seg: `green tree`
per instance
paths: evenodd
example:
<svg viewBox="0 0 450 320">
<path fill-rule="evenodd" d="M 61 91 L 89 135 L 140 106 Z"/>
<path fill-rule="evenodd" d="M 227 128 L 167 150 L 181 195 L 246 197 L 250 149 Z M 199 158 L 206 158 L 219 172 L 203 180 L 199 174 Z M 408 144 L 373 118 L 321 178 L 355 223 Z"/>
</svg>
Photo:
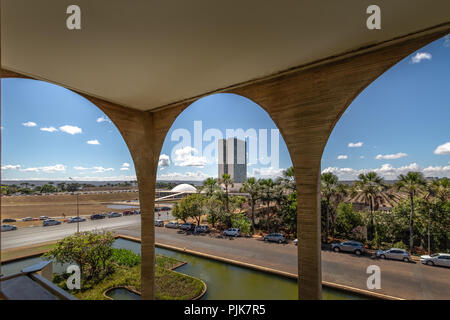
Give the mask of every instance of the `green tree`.
<svg viewBox="0 0 450 320">
<path fill-rule="evenodd" d="M 282 172 L 282 176 L 281 180 L 286 189 L 290 190 L 292 192 L 296 191 L 296 182 L 294 170 L 293 166 L 290 167 Z"/>
<path fill-rule="evenodd" d="M 325 235 L 325 242 L 329 241 L 328 240 L 330 224 L 330 213 L 332 209 L 331 206 L 331 198 L 335 195 L 338 182 L 338 177 L 334 174 L 330 172 L 321 174 L 321 194 L 325 201 L 326 205 L 325 210 L 326 214 Z"/>
<path fill-rule="evenodd" d="M 275 185 L 272 179 L 260 179 L 259 178 L 258 183 L 260 186 L 260 197 L 261 201 L 265 204 L 266 208 L 265 207 L 266 219 L 266 230 L 269 231 L 270 229 L 270 220 L 271 210 L 270 205 L 271 203 L 274 199 L 274 185 Z"/>
<path fill-rule="evenodd" d="M 341 202 L 338 206 L 336 212 L 336 232 L 341 236 L 347 238 L 352 238 L 352 232 L 355 228 L 359 226 L 363 226 L 363 222 L 361 214 L 358 212 L 354 211 L 352 203 L 347 203 Z"/>
<path fill-rule="evenodd" d="M 218 184 L 218 180 L 210 177 L 203 181 L 203 190 L 207 191 L 206 192 L 206 196 L 209 197 L 213 196 L 214 192 L 216 192 L 220 188 Z"/>
<path fill-rule="evenodd" d="M 110 271 L 111 265 L 109 261 L 112 255 L 112 245 L 115 240 L 114 236 L 109 232 L 99 233 L 98 232 L 86 232 L 76 233 L 70 236 L 64 238 L 56 243 L 55 247 L 42 256 L 49 260 L 53 260 L 58 263 L 76 263 L 80 268 L 82 279 L 88 279 L 99 280 Z"/>
<path fill-rule="evenodd" d="M 405 175 L 402 174 L 398 176 L 398 182 L 396 183 L 396 187 L 398 191 L 405 193 L 409 196 L 410 204 L 409 230 L 409 248 L 412 253 L 414 245 L 414 199 L 420 192 L 424 191 L 426 184 L 425 178 L 424 178 L 422 173 L 418 172 L 409 172 Z"/>
<path fill-rule="evenodd" d="M 369 221 L 367 231 L 368 239 L 373 241 L 375 230 L 375 223 L 374 212 L 379 206 L 381 199 L 384 199 L 389 196 L 386 193 L 387 187 L 384 182 L 384 179 L 374 172 L 369 172 L 365 174 L 360 174 L 358 177 L 358 181 L 355 182 L 355 187 L 353 190 L 364 198 L 364 202 L 369 206 Z"/>
<path fill-rule="evenodd" d="M 197 225 L 200 225 L 201 221 L 201 218 L 204 213 L 204 204 L 206 199 L 203 195 L 199 194 L 190 194 L 182 199 L 182 200 L 175 205 L 172 211 L 172 215 L 178 219 L 182 219 L 185 223 L 188 218 L 193 218 L 197 221 Z"/>
<path fill-rule="evenodd" d="M 251 228 L 252 234 L 255 230 L 255 207 L 257 202 L 260 197 L 260 185 L 259 185 L 254 177 L 251 177 L 246 180 L 243 184 L 240 191 L 244 193 L 248 193 L 249 195 L 248 201 L 251 208 Z"/>
<path fill-rule="evenodd" d="M 45 184 L 40 188 L 40 192 L 43 193 L 52 193 L 56 192 L 56 190 L 55 186 L 54 186 L 50 184 Z"/>
<path fill-rule="evenodd" d="M 249 234 L 251 230 L 251 223 L 249 219 L 244 214 L 238 213 L 236 214 L 232 214 L 231 217 L 231 227 L 235 228 L 239 228 L 242 233 L 245 234 Z"/>
<path fill-rule="evenodd" d="M 226 210 L 229 211 L 229 188 L 232 187 L 233 187 L 233 181 L 231 178 L 230 174 L 223 174 L 220 180 L 220 183 L 224 185 L 225 189 L 225 200 Z"/>
<path fill-rule="evenodd" d="M 281 218 L 283 223 L 294 236 L 295 238 L 297 235 L 297 193 L 296 191 L 286 196 L 286 200 L 281 207 Z"/>
</svg>

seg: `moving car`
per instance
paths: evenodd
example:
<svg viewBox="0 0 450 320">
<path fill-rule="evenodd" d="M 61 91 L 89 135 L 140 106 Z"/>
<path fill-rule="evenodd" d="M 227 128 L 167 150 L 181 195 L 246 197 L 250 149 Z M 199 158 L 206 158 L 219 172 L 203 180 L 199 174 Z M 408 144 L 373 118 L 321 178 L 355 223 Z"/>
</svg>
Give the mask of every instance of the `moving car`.
<svg viewBox="0 0 450 320">
<path fill-rule="evenodd" d="M 85 218 L 79 217 L 73 217 L 69 218 L 67 222 L 70 223 L 85 222 L 86 220 Z"/>
<path fill-rule="evenodd" d="M 341 243 L 333 243 L 332 246 L 332 250 L 336 252 L 341 252 L 341 251 L 345 252 L 349 252 L 353 253 L 357 255 L 362 255 L 365 251 L 364 246 L 362 243 L 355 241 L 345 241 Z"/>
<path fill-rule="evenodd" d="M 384 250 L 379 250 L 376 252 L 376 256 L 382 259 L 388 259 L 399 260 L 407 262 L 409 262 L 412 260 L 410 255 L 406 250 L 397 248 L 391 248 L 391 249 L 383 251 Z"/>
<path fill-rule="evenodd" d="M 14 219 L 8 218 L 6 218 L 2 220 L 3 223 L 7 223 L 16 222 L 16 220 Z"/>
<path fill-rule="evenodd" d="M 105 217 L 105 215 L 101 214 L 94 214 L 90 216 L 90 219 L 93 220 L 104 219 Z"/>
<path fill-rule="evenodd" d="M 110 212 L 108 215 L 109 218 L 121 217 L 122 215 L 121 213 L 115 212 Z"/>
<path fill-rule="evenodd" d="M 184 223 L 180 225 L 179 229 L 187 231 L 190 231 L 195 229 L 195 224 L 191 223 Z"/>
<path fill-rule="evenodd" d="M 40 216 L 39 219 L 39 220 L 43 221 L 44 220 L 46 220 L 50 218 L 47 216 Z"/>
<path fill-rule="evenodd" d="M 206 233 L 210 232 L 210 230 L 209 226 L 205 225 L 199 225 L 201 226 L 197 226 L 194 228 L 194 232 L 197 233 Z"/>
<path fill-rule="evenodd" d="M 23 221 L 25 222 L 26 221 L 33 221 L 33 218 L 31 217 L 26 217 L 21 220 Z"/>
<path fill-rule="evenodd" d="M 11 231 L 13 230 L 17 230 L 17 227 L 13 225 L 12 225 L 5 224 L 1 225 L 1 232 Z"/>
<path fill-rule="evenodd" d="M 49 226 L 60 225 L 61 223 L 60 221 L 53 219 L 48 219 L 44 221 L 43 220 L 43 224 L 44 228 L 45 226 Z"/>
<path fill-rule="evenodd" d="M 228 236 L 239 237 L 241 235 L 240 230 L 239 228 L 232 228 L 225 230 L 223 233 L 224 236 Z"/>
<path fill-rule="evenodd" d="M 172 228 L 176 229 L 179 228 L 179 224 L 176 222 L 170 222 L 166 224 L 165 227 L 168 228 Z"/>
<path fill-rule="evenodd" d="M 135 213 L 135 211 L 125 210 L 127 211 L 123 211 L 123 216 L 125 216 L 134 215 Z"/>
<path fill-rule="evenodd" d="M 163 227 L 164 225 L 164 224 L 163 220 L 155 220 L 155 226 L 159 227 Z"/>
<path fill-rule="evenodd" d="M 420 260 L 422 264 L 424 264 L 432 266 L 437 266 L 450 267 L 450 254 L 442 253 L 434 253 L 436 254 L 428 255 L 424 255 L 420 257 Z"/>
<path fill-rule="evenodd" d="M 281 244 L 282 243 L 286 242 L 286 239 L 283 234 L 279 233 L 272 233 L 265 236 L 264 237 L 264 241 L 276 242 Z"/>
</svg>

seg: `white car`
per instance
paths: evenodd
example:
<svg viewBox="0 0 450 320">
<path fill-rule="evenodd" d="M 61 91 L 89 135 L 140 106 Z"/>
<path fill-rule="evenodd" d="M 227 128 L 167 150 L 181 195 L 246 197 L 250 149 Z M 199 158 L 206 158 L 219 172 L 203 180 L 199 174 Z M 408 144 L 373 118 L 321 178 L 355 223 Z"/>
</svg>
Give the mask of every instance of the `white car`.
<svg viewBox="0 0 450 320">
<path fill-rule="evenodd" d="M 39 219 L 39 220 L 43 221 L 44 220 L 46 220 L 50 218 L 47 216 L 40 216 Z"/>
<path fill-rule="evenodd" d="M 6 224 L 2 225 L 1 226 L 1 232 L 16 230 L 17 230 L 17 227 L 13 225 L 9 225 Z"/>
<path fill-rule="evenodd" d="M 240 229 L 238 228 L 232 228 L 225 230 L 223 233 L 224 236 L 228 236 L 239 237 L 240 235 Z"/>
<path fill-rule="evenodd" d="M 435 253 L 437 254 L 428 255 L 424 255 L 420 257 L 420 260 L 422 264 L 430 265 L 433 266 L 437 266 L 450 267 L 450 254 L 442 253 Z"/>
<path fill-rule="evenodd" d="M 294 245 L 296 245 L 297 247 L 298 243 L 298 239 L 294 239 L 296 240 L 293 240 Z"/>
<path fill-rule="evenodd" d="M 122 214 L 117 212 L 110 212 L 108 215 L 109 218 L 122 217 Z"/>
</svg>

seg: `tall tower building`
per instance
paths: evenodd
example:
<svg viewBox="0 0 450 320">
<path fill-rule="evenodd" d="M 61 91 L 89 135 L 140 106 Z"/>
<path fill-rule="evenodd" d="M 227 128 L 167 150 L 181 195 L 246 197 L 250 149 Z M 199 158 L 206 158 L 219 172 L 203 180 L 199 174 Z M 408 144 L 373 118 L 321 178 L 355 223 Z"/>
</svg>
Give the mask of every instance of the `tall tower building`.
<svg viewBox="0 0 450 320">
<path fill-rule="evenodd" d="M 246 145 L 246 141 L 235 138 L 229 138 L 227 139 L 220 139 L 218 142 L 218 178 L 220 179 L 224 173 L 230 174 L 232 180 L 236 183 L 243 183 L 247 178 L 247 168 Z"/>
</svg>

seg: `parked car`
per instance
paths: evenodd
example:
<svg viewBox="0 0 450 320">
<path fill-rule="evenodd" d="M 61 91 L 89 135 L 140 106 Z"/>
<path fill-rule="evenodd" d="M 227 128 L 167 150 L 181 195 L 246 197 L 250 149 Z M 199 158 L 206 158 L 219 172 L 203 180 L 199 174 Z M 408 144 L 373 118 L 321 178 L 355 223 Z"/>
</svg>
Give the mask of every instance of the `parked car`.
<svg viewBox="0 0 450 320">
<path fill-rule="evenodd" d="M 61 223 L 60 221 L 53 219 L 48 219 L 44 221 L 43 220 L 43 224 L 44 228 L 45 226 L 49 226 L 60 225 Z"/>
<path fill-rule="evenodd" d="M 33 218 L 31 217 L 26 217 L 21 220 L 23 221 L 25 222 L 26 221 L 33 221 Z"/>
<path fill-rule="evenodd" d="M 346 242 L 338 243 L 333 243 L 332 246 L 332 250 L 336 252 L 340 252 L 340 251 L 353 253 L 357 255 L 362 255 L 365 251 L 364 246 L 362 243 L 354 241 L 344 241 Z"/>
<path fill-rule="evenodd" d="M 274 242 L 281 243 L 279 244 L 286 242 L 286 239 L 283 234 L 279 233 L 272 233 L 265 236 L 264 237 L 264 241 Z"/>
<path fill-rule="evenodd" d="M 165 224 L 165 227 L 168 228 L 172 228 L 176 229 L 179 228 L 180 225 L 176 222 L 167 222 L 169 223 Z"/>
<path fill-rule="evenodd" d="M 17 227 L 13 225 L 3 224 L 1 226 L 1 232 L 3 232 L 17 230 Z"/>
<path fill-rule="evenodd" d="M 135 213 L 133 214 L 140 215 L 141 211 L 140 213 L 140 209 L 132 211 Z"/>
<path fill-rule="evenodd" d="M 228 236 L 239 237 L 241 235 L 240 230 L 239 228 L 232 228 L 225 230 L 223 233 L 224 236 Z"/>
<path fill-rule="evenodd" d="M 2 220 L 3 223 L 7 223 L 16 222 L 16 220 L 11 218 L 6 218 Z"/>
<path fill-rule="evenodd" d="M 86 219 L 81 217 L 72 217 L 70 218 L 69 218 L 67 222 L 69 223 L 73 223 L 84 222 L 86 221 Z"/>
<path fill-rule="evenodd" d="M 296 245 L 297 247 L 298 243 L 298 239 L 294 239 L 296 240 L 293 240 L 294 245 Z"/>
<path fill-rule="evenodd" d="M 134 211 L 126 210 L 127 211 L 123 211 L 123 216 L 127 216 L 135 214 L 134 213 Z"/>
<path fill-rule="evenodd" d="M 94 214 L 90 216 L 90 219 L 93 220 L 104 219 L 105 217 L 105 215 L 101 214 Z"/>
<path fill-rule="evenodd" d="M 43 221 L 44 220 L 46 220 L 50 218 L 47 216 L 40 216 L 39 219 L 39 220 Z"/>
<path fill-rule="evenodd" d="M 108 215 L 109 218 L 114 218 L 123 216 L 121 215 L 123 214 L 116 212 L 110 212 Z"/>
<path fill-rule="evenodd" d="M 412 260 L 410 255 L 406 250 L 397 248 L 392 248 L 388 250 L 379 250 L 376 252 L 376 256 L 382 259 L 386 259 L 401 260 L 406 262 L 410 262 Z"/>
<path fill-rule="evenodd" d="M 164 225 L 164 224 L 163 220 L 155 220 L 155 226 L 159 227 L 163 227 Z"/>
<path fill-rule="evenodd" d="M 435 266 L 439 266 L 450 267 L 450 254 L 442 253 L 436 253 L 434 254 L 421 256 L 420 259 L 421 263 L 428 265 Z"/>
<path fill-rule="evenodd" d="M 194 232 L 197 233 L 209 233 L 210 231 L 210 229 L 208 225 L 199 225 L 201 226 L 197 226 L 194 228 Z"/>
<path fill-rule="evenodd" d="M 187 231 L 191 231 L 195 229 L 195 224 L 191 223 L 184 223 L 180 225 L 179 229 Z"/>
</svg>

